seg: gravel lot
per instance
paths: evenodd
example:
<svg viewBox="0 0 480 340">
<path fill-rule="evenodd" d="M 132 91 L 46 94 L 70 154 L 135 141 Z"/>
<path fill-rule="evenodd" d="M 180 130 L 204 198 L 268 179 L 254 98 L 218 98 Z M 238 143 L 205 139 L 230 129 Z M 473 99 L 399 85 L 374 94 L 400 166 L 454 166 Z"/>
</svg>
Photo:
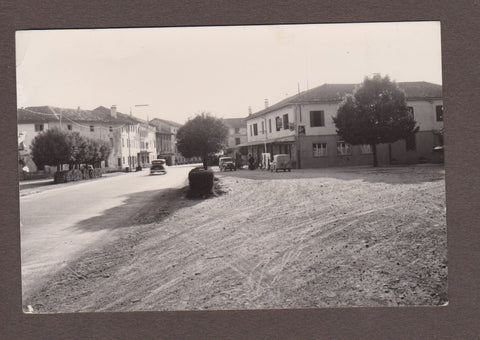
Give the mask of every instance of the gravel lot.
<svg viewBox="0 0 480 340">
<path fill-rule="evenodd" d="M 216 173 L 220 195 L 204 200 L 189 200 L 185 198 L 186 189 L 164 191 L 155 197 L 134 216 L 125 216 L 125 222 L 113 238 L 94 247 L 54 276 L 49 283 L 24 299 L 25 307 L 30 304 L 36 312 L 175 310 L 339 307 L 344 306 L 389 306 L 442 305 L 447 302 L 447 264 L 444 169 L 440 166 L 425 166 L 374 168 L 368 167 L 304 170 L 274 173 L 259 170 Z"/>
</svg>

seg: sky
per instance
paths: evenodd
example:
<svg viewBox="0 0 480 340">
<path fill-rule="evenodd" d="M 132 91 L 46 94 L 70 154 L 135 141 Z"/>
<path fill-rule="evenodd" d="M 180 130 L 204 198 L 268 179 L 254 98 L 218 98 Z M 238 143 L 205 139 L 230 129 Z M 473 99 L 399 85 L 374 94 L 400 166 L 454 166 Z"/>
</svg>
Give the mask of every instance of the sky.
<svg viewBox="0 0 480 340">
<path fill-rule="evenodd" d="M 378 73 L 389 76 L 394 81 L 423 81 L 442 84 L 440 22 L 399 22 L 387 23 L 323 24 L 162 28 L 47 30 L 17 31 L 16 36 L 17 107 L 52 105 L 57 107 L 91 109 L 102 106 L 116 105 L 119 112 L 130 113 L 142 119 L 162 118 L 182 123 L 200 113 L 207 112 L 219 118 L 239 118 L 247 116 L 249 107 L 255 112 L 263 110 L 266 98 L 271 105 L 287 97 L 326 83 L 361 83 L 365 77 Z"/>
</svg>

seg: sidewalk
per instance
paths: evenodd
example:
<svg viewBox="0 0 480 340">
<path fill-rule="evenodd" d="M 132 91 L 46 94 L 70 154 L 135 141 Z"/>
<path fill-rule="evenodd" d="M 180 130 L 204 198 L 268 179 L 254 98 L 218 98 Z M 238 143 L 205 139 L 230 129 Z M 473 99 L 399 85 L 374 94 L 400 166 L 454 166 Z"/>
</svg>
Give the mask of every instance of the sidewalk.
<svg viewBox="0 0 480 340">
<path fill-rule="evenodd" d="M 77 183 L 83 183 L 86 181 L 80 181 L 64 183 L 53 185 L 53 178 L 46 179 L 28 180 L 19 181 L 19 191 L 21 192 L 21 196 L 27 195 L 52 188 L 56 188 L 62 185 L 71 185 Z M 124 172 L 118 171 L 120 172 L 116 172 L 104 173 L 99 179 L 109 177 L 124 175 L 130 173 L 134 173 L 135 171 L 128 172 Z M 174 165 L 168 167 L 186 167 L 197 166 L 201 165 L 200 163 L 198 164 L 192 164 Z M 149 171 L 148 169 L 144 169 L 141 171 Z"/>
<path fill-rule="evenodd" d="M 71 185 L 80 183 L 84 183 L 89 180 L 75 181 L 66 183 L 54 184 L 54 178 L 47 178 L 49 179 L 28 180 L 20 181 L 19 186 L 20 196 L 24 196 L 39 192 L 45 190 L 56 188 L 66 185 Z M 125 172 L 114 172 L 110 173 L 104 173 L 99 179 L 109 177 L 120 176 L 118 175 L 128 174 Z"/>
</svg>

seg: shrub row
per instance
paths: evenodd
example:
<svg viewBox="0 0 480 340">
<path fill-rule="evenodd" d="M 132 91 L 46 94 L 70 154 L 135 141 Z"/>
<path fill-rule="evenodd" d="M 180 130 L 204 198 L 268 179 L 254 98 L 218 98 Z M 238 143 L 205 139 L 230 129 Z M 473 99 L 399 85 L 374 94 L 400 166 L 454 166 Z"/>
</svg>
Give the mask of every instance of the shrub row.
<svg viewBox="0 0 480 340">
<path fill-rule="evenodd" d="M 214 180 L 214 173 L 210 170 L 205 170 L 201 167 L 198 167 L 191 170 L 188 175 L 190 191 L 188 196 L 194 198 L 206 196 L 211 194 L 212 192 Z"/>
<path fill-rule="evenodd" d="M 101 169 L 96 168 L 92 170 L 83 170 L 75 169 L 63 171 L 57 171 L 54 176 L 54 182 L 55 184 L 81 180 L 101 177 L 102 173 Z"/>
</svg>

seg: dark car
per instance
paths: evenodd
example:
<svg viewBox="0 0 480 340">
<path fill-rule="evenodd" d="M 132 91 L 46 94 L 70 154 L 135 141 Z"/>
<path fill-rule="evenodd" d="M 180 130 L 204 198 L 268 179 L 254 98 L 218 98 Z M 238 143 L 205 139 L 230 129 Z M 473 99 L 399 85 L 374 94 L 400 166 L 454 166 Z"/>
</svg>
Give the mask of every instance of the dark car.
<svg viewBox="0 0 480 340">
<path fill-rule="evenodd" d="M 159 174 L 166 174 L 167 171 L 166 170 L 165 166 L 162 164 L 153 164 L 150 168 L 150 175 Z"/>
</svg>

